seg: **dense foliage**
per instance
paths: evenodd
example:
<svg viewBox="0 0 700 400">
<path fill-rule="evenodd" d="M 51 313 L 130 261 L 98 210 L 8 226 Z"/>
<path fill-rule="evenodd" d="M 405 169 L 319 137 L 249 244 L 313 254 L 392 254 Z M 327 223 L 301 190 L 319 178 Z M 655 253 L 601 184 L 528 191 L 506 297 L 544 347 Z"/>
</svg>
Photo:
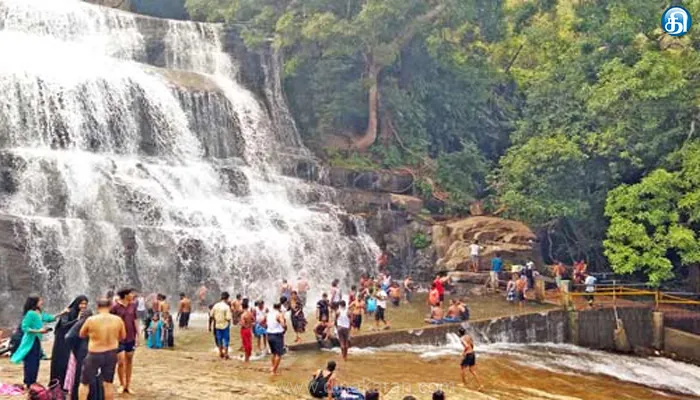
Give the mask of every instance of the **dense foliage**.
<svg viewBox="0 0 700 400">
<path fill-rule="evenodd" d="M 272 42 L 285 54 L 284 83 L 290 107 L 308 144 L 338 164 L 360 168 L 409 168 L 417 175 L 421 194 L 447 199 L 448 212 L 463 213 L 474 198 L 484 200 L 503 215 L 525 221 L 540 231 L 548 261 L 585 259 L 598 268 L 609 265 L 618 272 L 643 271 L 654 284 L 673 277 L 673 268 L 698 264 L 698 167 L 698 135 L 695 128 L 700 122 L 700 30 L 697 25 L 683 38 L 673 38 L 661 32 L 659 20 L 668 3 L 648 0 L 187 0 L 188 11 L 196 18 L 230 23 L 242 27 L 245 40 L 252 47 Z M 687 0 L 682 3 L 700 21 L 700 0 Z"/>
</svg>

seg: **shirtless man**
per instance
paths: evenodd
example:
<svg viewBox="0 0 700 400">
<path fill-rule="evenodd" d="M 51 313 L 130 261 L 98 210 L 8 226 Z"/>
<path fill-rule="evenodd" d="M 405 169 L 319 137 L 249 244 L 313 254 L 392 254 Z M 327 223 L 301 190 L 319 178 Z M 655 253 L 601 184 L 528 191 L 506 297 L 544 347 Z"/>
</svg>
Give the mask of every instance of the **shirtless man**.
<svg viewBox="0 0 700 400">
<path fill-rule="evenodd" d="M 553 268 L 553 273 L 555 277 L 556 285 L 559 292 L 561 292 L 562 281 L 563 277 L 566 272 L 566 269 L 562 262 L 557 262 L 555 266 Z"/>
<path fill-rule="evenodd" d="M 201 310 L 205 310 L 209 307 L 207 307 L 206 298 L 207 292 L 208 290 L 204 284 L 204 282 L 202 282 L 202 286 L 198 290 L 197 294 L 199 301 L 199 306 Z"/>
<path fill-rule="evenodd" d="M 461 320 L 461 309 L 457 301 L 457 300 L 452 299 L 454 300 L 451 300 L 450 305 L 447 312 L 446 318 L 457 320 Z"/>
<path fill-rule="evenodd" d="M 414 289 L 414 283 L 411 276 L 409 276 L 404 280 L 403 285 L 403 289 L 405 298 L 407 303 L 410 303 L 411 301 Z"/>
<path fill-rule="evenodd" d="M 425 320 L 426 323 L 434 324 L 438 324 L 443 322 L 444 315 L 444 311 L 442 309 L 438 304 L 437 306 L 433 306 L 431 309 L 430 317 L 426 319 Z"/>
<path fill-rule="evenodd" d="M 389 291 L 389 295 L 391 302 L 394 307 L 398 307 L 400 305 L 401 293 L 398 283 L 394 283 L 390 286 Z"/>
<path fill-rule="evenodd" d="M 350 306 L 352 317 L 352 330 L 356 332 L 360 332 L 362 321 L 362 317 L 365 311 L 365 305 L 366 305 L 364 297 L 362 295 L 358 295 Z"/>
<path fill-rule="evenodd" d="M 296 284 L 297 288 L 297 292 L 299 300 L 301 302 L 302 308 L 306 306 L 307 297 L 307 293 L 309 289 L 309 284 L 306 275 L 305 271 L 300 272 L 300 278 L 298 279 Z"/>
<path fill-rule="evenodd" d="M 189 324 L 190 315 L 192 308 L 192 303 L 190 299 L 184 293 L 180 293 L 180 301 L 178 305 L 178 312 L 177 319 L 179 322 L 179 327 L 182 329 L 187 329 Z"/>
<path fill-rule="evenodd" d="M 253 334 L 252 330 L 255 318 L 250 310 L 249 305 L 248 299 L 243 299 L 241 306 L 243 311 L 240 322 L 241 328 L 240 334 L 243 346 L 244 354 L 244 362 L 249 362 L 250 357 L 252 353 L 253 346 L 252 339 Z"/>
<path fill-rule="evenodd" d="M 156 311 L 163 313 L 169 313 L 170 309 L 170 305 L 169 304 L 166 300 L 167 297 L 163 294 L 159 294 L 157 295 L 158 303 L 158 310 Z"/>
<path fill-rule="evenodd" d="M 460 336 L 460 340 L 463 347 L 461 366 L 461 376 L 463 384 L 466 386 L 466 375 L 467 369 L 472 374 L 478 385 L 478 390 L 482 390 L 483 387 L 478 378 L 475 371 L 476 358 L 474 348 L 474 344 L 472 339 L 466 332 L 464 328 L 460 327 L 457 334 Z"/>
<path fill-rule="evenodd" d="M 138 319 L 136 311 L 136 305 L 134 302 L 135 293 L 132 288 L 123 289 L 118 292 L 119 299 L 111 308 L 110 312 L 121 318 L 124 324 L 126 331 L 126 336 L 119 342 L 118 351 L 118 374 L 123 393 L 131 393 L 130 388 L 133 366 L 133 360 L 135 349 L 138 345 L 139 330 L 138 325 Z"/>
<path fill-rule="evenodd" d="M 232 301 L 230 305 L 231 309 L 232 317 L 232 324 L 234 325 L 238 325 L 240 321 L 241 316 L 243 312 L 242 303 L 242 296 L 241 294 L 237 294 L 235 300 Z"/>
<path fill-rule="evenodd" d="M 99 371 L 103 379 L 104 396 L 106 400 L 114 400 L 114 391 L 113 382 L 116 364 L 118 360 L 117 353 L 121 341 L 125 340 L 127 336 L 125 325 L 121 318 L 110 313 L 111 299 L 107 298 L 102 298 L 97 301 L 98 314 L 88 318 L 80 329 L 79 336 L 83 338 L 89 338 L 88 347 L 88 353 L 83 363 L 78 394 L 80 400 L 87 400 L 90 389 L 90 383 L 93 382 Z"/>
</svg>

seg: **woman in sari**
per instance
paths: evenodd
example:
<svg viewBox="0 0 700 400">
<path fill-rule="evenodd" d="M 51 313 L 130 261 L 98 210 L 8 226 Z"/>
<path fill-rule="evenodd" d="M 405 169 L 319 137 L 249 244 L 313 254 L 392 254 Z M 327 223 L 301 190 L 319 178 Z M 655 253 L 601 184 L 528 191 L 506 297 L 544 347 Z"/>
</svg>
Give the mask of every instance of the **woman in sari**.
<svg viewBox="0 0 700 400">
<path fill-rule="evenodd" d="M 152 349 L 161 349 L 163 346 L 163 323 L 160 319 L 160 315 L 157 313 L 153 315 L 153 316 L 149 326 L 147 329 L 148 331 L 148 335 L 147 346 Z"/>
<path fill-rule="evenodd" d="M 12 355 L 11 362 L 17 364 L 23 361 L 24 369 L 24 383 L 27 388 L 36 383 L 39 371 L 40 363 L 43 353 L 41 346 L 42 335 L 51 331 L 42 325 L 46 322 L 53 322 L 57 318 L 68 313 L 67 309 L 55 316 L 48 315 L 42 311 L 43 303 L 43 299 L 39 296 L 30 296 L 26 299 L 23 311 L 23 317 L 21 325 L 22 332 L 22 338 L 19 347 Z"/>
<path fill-rule="evenodd" d="M 81 315 L 87 310 L 88 300 L 86 296 L 82 295 L 75 298 L 68 307 L 69 312 L 58 319 L 55 328 L 55 335 L 51 356 L 51 364 L 50 381 L 58 380 L 60 387 L 63 387 L 70 356 L 71 352 L 66 343 L 65 337 L 71 328 L 79 319 Z"/>
</svg>

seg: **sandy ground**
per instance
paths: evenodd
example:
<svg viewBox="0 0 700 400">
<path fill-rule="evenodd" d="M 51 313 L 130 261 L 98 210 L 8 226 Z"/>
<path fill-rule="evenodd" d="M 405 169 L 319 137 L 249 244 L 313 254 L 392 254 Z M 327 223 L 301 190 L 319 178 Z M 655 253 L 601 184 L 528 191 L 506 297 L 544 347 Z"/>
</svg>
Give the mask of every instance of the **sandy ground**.
<svg viewBox="0 0 700 400">
<path fill-rule="evenodd" d="M 269 373 L 269 358 L 257 356 L 250 364 L 244 364 L 238 351 L 240 344 L 238 328 L 232 329 L 232 361 L 223 361 L 218 358 L 211 333 L 206 331 L 206 315 L 193 315 L 191 329 L 176 331 L 176 347 L 172 349 L 152 350 L 141 346 L 136 350 L 133 382 L 132 387 L 134 394 L 117 396 L 124 399 L 147 400 L 160 398 L 173 399 L 290 399 L 309 398 L 304 385 L 315 367 L 318 356 L 291 355 L 283 361 L 281 369 L 282 377 L 272 377 Z M 532 304 L 522 311 L 507 305 L 500 296 L 482 297 L 472 303 L 471 307 L 473 319 L 509 315 L 524 312 L 539 312 L 552 307 Z M 418 296 L 412 305 L 403 305 L 398 308 L 389 308 L 387 315 L 394 329 L 422 326 L 427 309 L 424 296 Z M 14 384 L 22 381 L 22 365 L 11 365 L 7 358 L 1 358 L 0 363 L 0 382 Z M 42 361 L 39 382 L 47 382 L 51 361 Z M 312 316 L 309 327 L 303 336 L 303 340 L 312 340 L 311 330 L 315 322 Z M 50 354 L 51 340 L 46 340 L 43 344 L 46 353 Z M 287 332 L 287 342 L 292 343 L 294 336 L 293 332 Z M 369 327 L 365 326 L 364 333 L 369 332 Z"/>
</svg>

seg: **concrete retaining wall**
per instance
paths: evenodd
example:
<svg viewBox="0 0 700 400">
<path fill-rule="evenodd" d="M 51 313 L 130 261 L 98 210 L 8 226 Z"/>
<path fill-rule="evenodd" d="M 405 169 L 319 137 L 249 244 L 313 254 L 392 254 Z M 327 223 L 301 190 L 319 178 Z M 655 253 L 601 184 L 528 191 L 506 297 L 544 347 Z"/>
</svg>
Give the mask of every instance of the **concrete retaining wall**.
<svg viewBox="0 0 700 400">
<path fill-rule="evenodd" d="M 482 342 L 500 342 L 523 343 L 552 342 L 560 343 L 569 341 L 568 330 L 568 313 L 564 311 L 552 311 L 547 313 L 530 314 L 492 319 L 470 321 L 464 324 L 475 339 Z M 383 347 L 395 344 L 431 345 L 444 344 L 448 333 L 456 333 L 461 324 L 443 324 L 412 329 L 390 330 L 356 336 L 352 337 L 352 347 Z M 317 343 L 303 343 L 288 346 L 290 350 L 295 351 L 313 350 L 318 348 Z"/>
<path fill-rule="evenodd" d="M 577 312 L 569 312 L 561 310 L 492 319 L 470 321 L 464 324 L 477 342 L 486 343 L 498 342 L 519 343 L 570 343 L 589 348 L 604 350 L 615 350 L 614 331 L 617 325 L 613 309 L 602 309 Z M 456 333 L 461 324 L 447 324 L 400 330 L 390 330 L 356 336 L 352 337 L 352 347 L 382 347 L 394 344 L 435 345 L 445 343 L 447 334 Z M 629 343 L 633 349 L 652 348 L 654 339 L 653 335 L 652 314 L 651 309 L 630 308 L 618 310 L 619 317 L 623 320 Z M 296 351 L 313 350 L 318 348 L 317 343 L 304 343 L 289 346 L 290 350 Z"/>
<path fill-rule="evenodd" d="M 615 314 L 613 309 L 601 309 L 578 312 L 578 340 L 572 340 L 574 344 L 585 347 L 604 350 L 615 350 L 614 333 L 616 326 Z M 652 310 L 644 308 L 619 308 L 618 313 L 623 322 L 629 343 L 634 348 L 651 348 L 653 342 L 652 319 Z M 577 334 L 573 331 L 572 336 Z"/>
<path fill-rule="evenodd" d="M 700 363 L 700 336 L 669 328 L 665 328 L 664 333 L 664 351 L 676 355 L 681 358 L 696 363 Z"/>
</svg>

